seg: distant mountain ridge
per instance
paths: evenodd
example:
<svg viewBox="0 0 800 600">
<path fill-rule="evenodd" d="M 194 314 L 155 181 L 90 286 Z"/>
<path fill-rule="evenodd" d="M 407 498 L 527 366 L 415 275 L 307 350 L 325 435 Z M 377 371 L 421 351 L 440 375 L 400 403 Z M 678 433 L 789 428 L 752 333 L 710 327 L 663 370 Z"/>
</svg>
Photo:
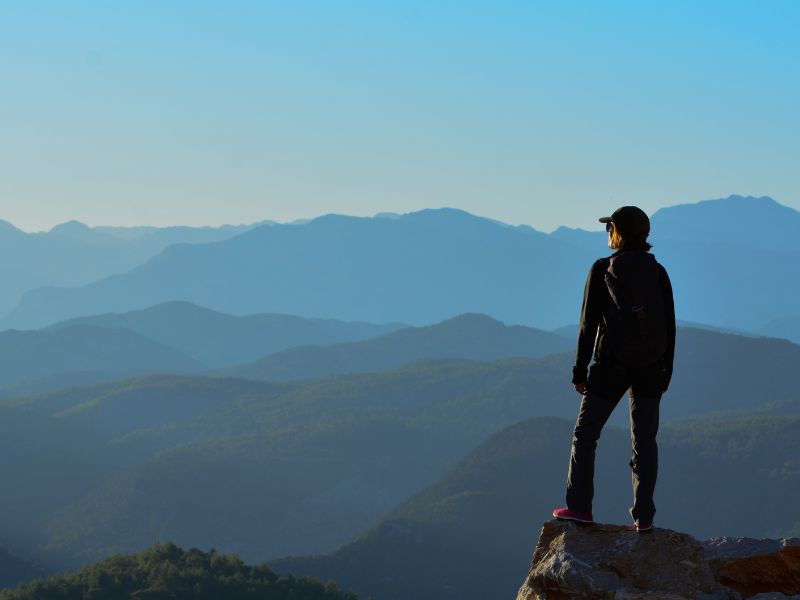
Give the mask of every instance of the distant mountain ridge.
<svg viewBox="0 0 800 600">
<path fill-rule="evenodd" d="M 54 226 L 50 231 L 27 233 L 0 218 L 0 314 L 4 314 L 17 305 L 25 292 L 45 286 L 58 286 L 71 287 L 83 285 L 112 274 L 124 273 L 156 255 L 169 245 L 179 243 L 204 243 L 231 238 L 260 224 L 233 226 L 209 227 L 154 227 L 136 228 L 114 227 L 91 227 L 74 220 Z"/>
<path fill-rule="evenodd" d="M 651 217 L 652 229 L 659 232 L 660 237 L 697 243 L 718 242 L 745 247 L 755 245 L 776 250 L 785 249 L 797 251 L 800 247 L 800 211 L 780 204 L 768 196 L 758 197 L 733 195 L 723 199 L 707 200 L 691 204 L 680 204 L 659 209 Z"/>
<path fill-rule="evenodd" d="M 173 245 L 132 270 L 76 288 L 40 288 L 26 293 L 18 307 L 0 321 L 0 327 L 37 327 L 76 316 L 141 309 L 154 304 L 181 299 L 234 315 L 268 312 L 375 322 L 401 322 L 422 326 L 464 313 L 484 313 L 504 322 L 551 329 L 576 320 L 585 276 L 595 258 L 608 254 L 604 233 L 560 228 L 548 235 L 528 226 L 513 226 L 450 208 L 371 218 L 327 214 L 304 223 L 263 225 L 229 239 L 203 244 Z M 679 318 L 720 327 L 761 332 L 765 323 L 796 314 L 796 298 L 800 296 L 800 281 L 790 276 L 800 259 L 797 231 L 800 213 L 769 198 L 733 196 L 723 199 L 662 208 L 652 216 L 654 253 L 671 275 Z"/>
<path fill-rule="evenodd" d="M 287 348 L 308 344 L 326 344 L 365 339 L 407 327 L 398 323 L 381 325 L 321 319 L 306 319 L 289 315 L 259 314 L 239 317 L 223 314 L 186 302 L 175 301 L 125 313 L 112 313 L 63 321 L 37 331 L 6 330 L 0 333 L 0 398 L 39 393 L 63 387 L 88 384 L 152 373 L 199 373 L 233 364 L 248 362 Z"/>
<path fill-rule="evenodd" d="M 574 352 L 576 332 L 574 326 L 549 332 L 518 325 L 508 326 L 484 314 L 466 314 L 424 327 L 407 327 L 400 324 L 375 325 L 267 314 L 238 317 L 227 315 L 186 302 L 169 302 L 143 310 L 72 319 L 37 331 L 8 330 L 0 334 L 0 357 L 7 352 L 6 375 L 0 365 L 0 397 L 9 397 L 157 372 L 191 373 L 262 380 L 286 381 L 315 379 L 336 375 L 385 371 L 417 360 L 434 358 L 488 361 L 516 357 L 542 357 L 553 353 Z M 765 343 L 770 361 L 775 362 L 780 340 Z M 690 334 L 691 345 L 703 338 L 700 332 Z M 679 327 L 680 340 L 692 329 Z M 772 372 L 767 364 L 764 373 Z"/>
<path fill-rule="evenodd" d="M 508 326 L 488 316 L 479 314 L 465 314 L 430 326 L 405 328 L 363 341 L 342 343 L 325 346 L 306 346 L 291 348 L 265 357 L 249 365 L 240 365 L 221 370 L 215 374 L 229 376 L 268 380 L 297 380 L 319 378 L 337 374 L 383 371 L 423 358 L 454 358 L 483 361 L 515 357 L 539 357 L 572 349 L 573 343 L 556 334 L 522 326 Z"/>
<path fill-rule="evenodd" d="M 508 309 L 488 311 L 496 318 L 511 323 L 527 321 L 550 303 L 539 295 L 534 273 L 551 261 L 554 251 L 562 268 L 548 276 L 553 291 L 581 287 L 585 266 L 578 250 L 551 239 L 529 228 L 510 228 L 456 209 L 424 210 L 394 219 L 376 219 L 325 215 L 302 225 L 265 225 L 224 241 L 197 245 L 173 245 L 146 263 L 122 275 L 116 275 L 79 288 L 43 288 L 26 294 L 22 305 L 2 321 L 2 326 L 36 327 L 75 316 L 131 310 L 179 298 L 235 315 L 261 311 L 349 320 L 426 324 L 466 312 L 487 312 L 486 308 L 505 304 Z M 565 322 L 573 310 L 564 310 L 554 325 Z M 522 271 L 519 259 L 530 263 Z"/>
<path fill-rule="evenodd" d="M 178 351 L 211 368 L 216 368 L 254 360 L 292 347 L 310 344 L 321 345 L 366 339 L 407 327 L 400 323 L 377 324 L 358 322 L 344 322 L 332 319 L 313 319 L 281 314 L 255 314 L 240 316 L 225 314 L 185 301 L 171 301 L 141 309 L 122 313 L 110 313 L 70 319 L 41 329 L 47 333 L 80 324 L 91 326 L 129 330 Z"/>
<path fill-rule="evenodd" d="M 77 323 L 51 331 L 28 331 L 8 330 L 0 332 L 0 387 L 18 384 L 27 381 L 69 372 L 96 371 L 117 372 L 121 376 L 130 371 L 167 371 L 189 373 L 195 373 L 205 370 L 205 366 L 182 353 L 129 330 L 98 327 Z"/>
</svg>

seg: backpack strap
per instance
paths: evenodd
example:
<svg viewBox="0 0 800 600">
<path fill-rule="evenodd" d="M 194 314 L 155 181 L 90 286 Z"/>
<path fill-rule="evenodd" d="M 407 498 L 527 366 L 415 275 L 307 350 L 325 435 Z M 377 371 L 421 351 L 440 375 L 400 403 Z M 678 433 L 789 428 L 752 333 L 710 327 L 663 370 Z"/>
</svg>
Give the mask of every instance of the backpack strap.
<svg viewBox="0 0 800 600">
<path fill-rule="evenodd" d="M 615 275 L 611 271 L 613 267 L 615 256 L 611 256 L 605 276 L 606 283 L 611 297 L 618 310 L 622 313 L 629 310 L 633 313 L 640 336 L 644 339 L 647 337 L 647 316 L 644 304 L 643 298 L 633 290 L 623 285 Z M 627 296 L 631 303 L 628 303 L 623 300 L 622 296 Z"/>
</svg>

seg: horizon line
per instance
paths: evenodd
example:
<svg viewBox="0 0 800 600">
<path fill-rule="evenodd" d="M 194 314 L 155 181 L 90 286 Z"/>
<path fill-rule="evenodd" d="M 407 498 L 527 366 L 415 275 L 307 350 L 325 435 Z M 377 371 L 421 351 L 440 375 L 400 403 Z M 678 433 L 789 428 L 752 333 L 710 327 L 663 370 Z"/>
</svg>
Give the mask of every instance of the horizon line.
<svg viewBox="0 0 800 600">
<path fill-rule="evenodd" d="M 540 230 L 527 223 L 514 224 L 491 217 L 474 213 L 465 209 L 449 206 L 429 207 L 405 212 L 379 211 L 369 215 L 348 214 L 331 212 L 321 214 L 311 217 L 299 217 L 290 221 L 277 221 L 273 219 L 263 219 L 245 223 L 232 223 L 189 225 L 185 223 L 178 223 L 159 225 L 146 224 L 126 225 L 100 224 L 91 225 L 77 219 L 71 219 L 52 225 L 49 229 L 27 230 L 14 224 L 10 221 L 0 217 L 0 223 L 10 227 L 27 235 L 45 234 L 52 233 L 54 229 L 74 223 L 93 230 L 105 228 L 130 230 L 135 229 L 166 229 L 176 227 L 183 227 L 195 229 L 214 229 L 254 227 L 268 225 L 301 225 L 328 216 L 337 216 L 368 219 L 401 217 L 427 211 L 453 210 L 463 212 L 478 218 L 482 218 L 504 226 L 515 227 L 528 227 L 540 233 L 551 234 L 561 228 L 588 231 L 594 231 L 562 224 L 549 231 Z M 662 209 L 712 202 L 736 200 L 769 200 L 787 208 L 793 208 L 779 202 L 772 197 L 767 195 L 758 196 L 733 194 L 727 196 L 686 202 L 681 202 L 660 207 L 650 214 L 651 217 Z M 603 231 L 599 227 L 597 231 Z"/>
</svg>

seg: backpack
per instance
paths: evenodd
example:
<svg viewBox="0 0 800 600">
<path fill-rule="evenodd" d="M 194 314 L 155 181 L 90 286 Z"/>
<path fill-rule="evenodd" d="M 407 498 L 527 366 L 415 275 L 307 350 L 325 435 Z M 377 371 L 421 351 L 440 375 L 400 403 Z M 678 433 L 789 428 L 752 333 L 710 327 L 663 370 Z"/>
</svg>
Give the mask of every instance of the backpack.
<svg viewBox="0 0 800 600">
<path fill-rule="evenodd" d="M 660 268 L 653 255 L 646 252 L 628 251 L 610 257 L 609 265 L 604 275 L 609 294 L 609 305 L 606 317 L 606 329 L 604 337 L 604 348 L 624 367 L 640 367 L 656 363 L 666 353 L 668 335 Z"/>
</svg>

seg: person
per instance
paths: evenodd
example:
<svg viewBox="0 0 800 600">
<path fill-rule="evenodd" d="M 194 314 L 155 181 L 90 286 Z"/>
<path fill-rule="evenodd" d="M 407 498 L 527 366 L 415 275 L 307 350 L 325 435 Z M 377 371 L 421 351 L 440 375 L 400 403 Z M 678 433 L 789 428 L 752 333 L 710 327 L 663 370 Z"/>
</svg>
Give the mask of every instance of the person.
<svg viewBox="0 0 800 600">
<path fill-rule="evenodd" d="M 642 532 L 652 530 L 656 508 L 653 500 L 658 468 L 657 436 L 661 396 L 668 390 L 672 375 L 675 346 L 675 318 L 672 286 L 666 270 L 649 251 L 653 247 L 646 241 L 650 231 L 649 217 L 636 206 L 624 206 L 598 221 L 606 224 L 609 248 L 616 250 L 612 255 L 598 260 L 591 267 L 585 286 L 572 382 L 582 401 L 574 429 L 567 480 L 566 507 L 555 509 L 552 515 L 559 519 L 591 523 L 594 491 L 594 466 L 596 445 L 604 425 L 627 390 L 629 398 L 632 453 L 630 462 L 634 501 L 630 513 L 634 521 L 633 529 Z"/>
</svg>

